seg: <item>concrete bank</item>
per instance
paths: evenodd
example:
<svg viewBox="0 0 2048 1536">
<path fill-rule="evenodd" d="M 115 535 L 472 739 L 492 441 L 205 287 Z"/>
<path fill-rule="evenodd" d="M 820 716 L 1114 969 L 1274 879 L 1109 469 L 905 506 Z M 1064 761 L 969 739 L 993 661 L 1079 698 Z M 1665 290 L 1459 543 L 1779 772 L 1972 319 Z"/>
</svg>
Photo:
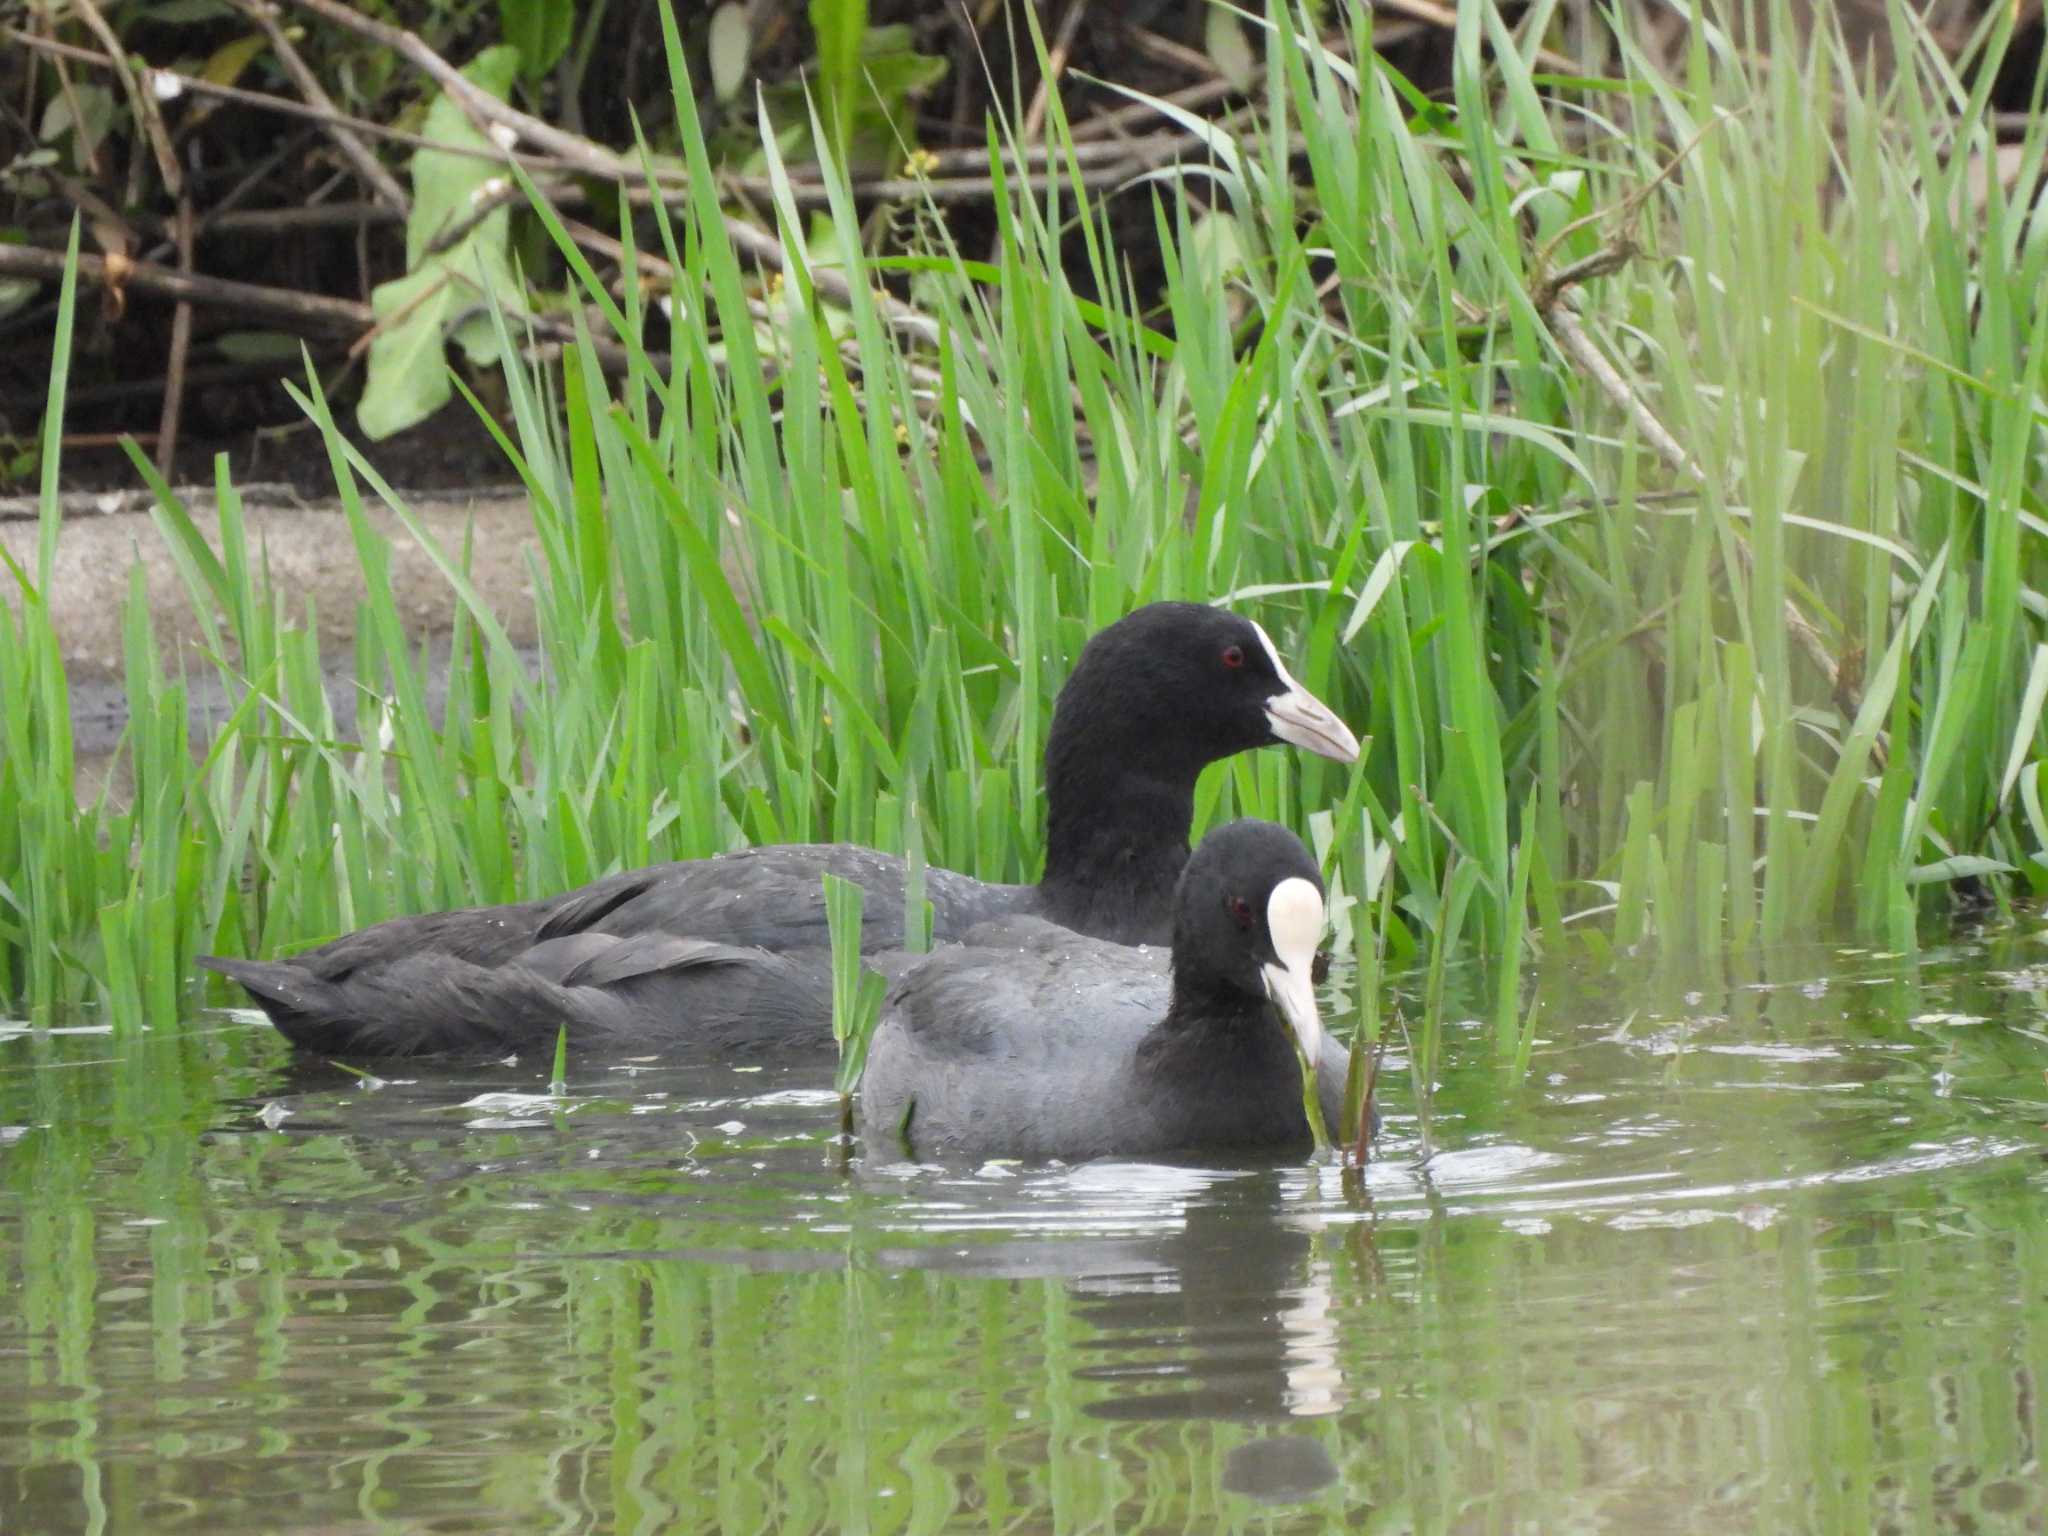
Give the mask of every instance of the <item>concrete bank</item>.
<svg viewBox="0 0 2048 1536">
<path fill-rule="evenodd" d="M 50 610 L 70 680 L 82 795 L 96 792 L 127 717 L 122 685 L 122 615 L 132 568 L 141 564 L 159 644 L 168 662 L 201 641 L 189 593 L 150 514 L 147 494 L 67 495 L 51 578 Z M 339 502 L 302 500 L 281 487 L 243 487 L 246 526 L 257 558 L 267 560 L 274 584 L 294 602 L 312 601 L 340 719 L 351 719 L 341 682 L 353 672 L 351 649 L 364 580 Z M 470 570 L 475 587 L 522 650 L 535 642 L 527 558 L 535 543 L 524 492 L 491 488 L 460 497 L 438 492 L 405 501 L 443 549 L 458 555 L 473 530 Z M 399 611 L 414 640 L 448 634 L 457 598 L 421 547 L 386 509 L 374 505 L 367 515 L 391 541 L 391 583 Z M 33 499 L 0 502 L 0 547 L 28 572 L 36 569 L 39 529 Z M 181 492 L 199 527 L 218 552 L 218 526 L 210 487 Z M 209 686 L 194 688 L 195 731 L 226 706 Z M 192 650 L 188 675 L 210 685 L 211 663 Z M 11 578 L 0 580 L 4 600 L 17 607 L 21 596 Z"/>
</svg>

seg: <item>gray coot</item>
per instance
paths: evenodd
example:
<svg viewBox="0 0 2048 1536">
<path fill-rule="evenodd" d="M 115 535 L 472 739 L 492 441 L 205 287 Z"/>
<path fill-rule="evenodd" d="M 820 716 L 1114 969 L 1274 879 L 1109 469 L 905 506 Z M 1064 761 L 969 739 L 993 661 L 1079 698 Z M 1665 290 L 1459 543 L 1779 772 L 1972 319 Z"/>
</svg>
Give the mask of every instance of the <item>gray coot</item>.
<svg viewBox="0 0 2048 1536">
<path fill-rule="evenodd" d="M 886 1155 L 900 1145 L 918 1157 L 1082 1158 L 1309 1144 L 1296 1044 L 1316 1063 L 1325 1121 L 1337 1134 L 1349 1053 L 1322 1032 L 1311 973 L 1324 921 L 1323 885 L 1314 859 L 1294 834 L 1271 823 L 1244 819 L 1212 831 L 1188 862 L 1175 895 L 1170 980 L 1125 950 L 1025 916 L 992 921 L 916 966 L 890 991 L 860 1085 L 860 1125 L 870 1155 Z"/>
<path fill-rule="evenodd" d="M 698 1044 L 721 1050 L 830 1049 L 829 938 L 820 877 L 829 871 L 865 888 L 863 943 L 870 965 L 894 979 L 917 957 L 902 952 L 906 865 L 897 857 L 850 845 L 775 845 L 615 874 L 551 899 L 391 919 L 279 962 L 206 957 L 201 963 L 240 982 L 295 1046 L 342 1057 L 501 1053 L 551 1043 L 566 1025 L 574 1049 Z M 934 942 L 952 941 L 989 918 L 1024 913 L 1117 944 L 1161 943 L 1169 936 L 1173 885 L 1187 861 L 1195 780 L 1207 764 L 1255 747 L 1286 743 L 1349 764 L 1359 745 L 1347 727 L 1293 679 L 1261 626 L 1204 604 L 1155 603 L 1092 636 L 1056 703 L 1046 745 L 1047 858 L 1038 886 L 993 885 L 937 868 L 925 872 Z"/>
</svg>

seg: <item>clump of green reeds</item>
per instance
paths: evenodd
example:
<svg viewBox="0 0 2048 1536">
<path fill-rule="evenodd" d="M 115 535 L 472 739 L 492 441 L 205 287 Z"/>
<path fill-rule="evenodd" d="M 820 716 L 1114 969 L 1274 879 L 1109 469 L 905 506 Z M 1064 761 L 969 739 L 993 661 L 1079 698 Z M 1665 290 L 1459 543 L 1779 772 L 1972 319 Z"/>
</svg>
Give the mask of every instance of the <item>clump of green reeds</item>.
<svg viewBox="0 0 2048 1536">
<path fill-rule="evenodd" d="M 1674 954 L 1771 941 L 1844 923 L 1900 943 L 1958 880 L 2003 897 L 2044 876 L 2039 726 L 2048 673 L 2038 461 L 2048 239 L 2030 193 L 1969 190 L 1996 146 L 1987 95 L 2008 29 L 1997 12 L 1959 65 L 1900 7 L 1889 80 L 1862 79 L 1829 24 L 1763 71 L 1705 21 L 1676 80 L 1615 35 L 1619 74 L 1555 81 L 1535 72 L 1544 6 L 1514 27 L 1484 2 L 1462 7 L 1451 101 L 1431 102 L 1373 54 L 1370 12 L 1350 7 L 1346 49 L 1316 42 L 1308 10 L 1276 5 L 1264 27 L 1264 116 L 1256 129 L 1192 122 L 1190 162 L 1111 195 L 1071 178 L 1014 188 L 994 130 L 998 256 L 969 261 L 932 217 L 920 255 L 875 262 L 846 183 L 828 165 L 829 209 L 806 222 L 765 137 L 787 278 L 770 284 L 730 243 L 673 28 L 667 30 L 690 198 L 650 226 L 677 280 L 653 292 L 630 254 L 616 298 L 543 209 L 587 308 L 626 362 L 609 374 L 589 333 L 552 368 L 509 367 L 507 455 L 533 497 L 540 658 L 531 669 L 465 582 L 462 551 L 433 551 L 464 600 L 445 708 L 429 712 L 423 662 L 390 599 L 367 495 L 434 547 L 310 392 L 365 576 L 353 721 L 329 710 L 309 629 L 272 594 L 223 482 L 219 553 L 166 488 L 158 512 L 237 710 L 194 758 L 181 696 L 136 607 L 129 654 L 135 804 L 74 806 L 60 669 L 32 574 L 0 639 L 0 993 L 42 1010 L 102 992 L 122 1020 L 175 1009 L 197 949 L 275 951 L 403 910 L 555 890 L 620 866 L 781 838 L 869 841 L 992 878 L 1028 879 L 1041 856 L 1040 755 L 1052 697 L 1085 635 L 1142 600 L 1179 595 L 1235 601 L 1267 622 L 1301 678 L 1376 744 L 1360 773 L 1275 752 L 1230 761 L 1203 781 L 1198 817 L 1332 815 L 1328 857 L 1352 892 L 1380 891 L 1389 964 L 1468 945 L 1506 966 L 1494 1009 L 1503 1041 L 1520 1031 L 1514 965 L 1527 951 L 1654 942 Z M 1167 260 L 1157 309 L 1132 289 L 1104 201 L 1148 198 Z M 641 345 L 641 317 L 663 300 L 680 316 L 666 368 Z M 2020 188 L 2037 187 L 2047 134 L 2037 113 L 2018 147 Z M 1056 96 L 1046 128 L 1059 167 L 1075 163 Z"/>
<path fill-rule="evenodd" d="M 862 965 L 862 932 L 864 892 L 860 885 L 828 873 L 822 877 L 831 944 L 832 1028 L 839 1055 L 834 1083 L 840 1099 L 842 1137 L 853 1135 L 853 1096 L 863 1069 L 872 1034 L 879 1020 L 886 985 L 883 975 Z"/>
</svg>

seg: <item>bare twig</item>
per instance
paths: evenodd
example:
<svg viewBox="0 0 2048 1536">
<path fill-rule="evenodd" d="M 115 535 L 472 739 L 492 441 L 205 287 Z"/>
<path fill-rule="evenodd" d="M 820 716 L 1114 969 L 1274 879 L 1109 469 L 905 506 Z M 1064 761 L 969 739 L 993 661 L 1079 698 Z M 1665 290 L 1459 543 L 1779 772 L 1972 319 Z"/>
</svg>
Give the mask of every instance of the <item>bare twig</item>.
<svg viewBox="0 0 2048 1536">
<path fill-rule="evenodd" d="M 1714 129 L 1737 114 L 1725 111 L 1710 118 L 1666 162 L 1656 174 L 1635 188 L 1612 209 L 1596 209 L 1564 225 L 1537 251 L 1532 266 L 1531 303 L 1540 312 L 1548 313 L 1565 289 L 1620 270 L 1640 252 L 1629 229 L 1649 197 L 1668 180 Z M 1558 271 L 1551 271 L 1552 258 L 1559 246 L 1575 232 L 1605 221 L 1610 232 L 1598 250 Z"/>
<path fill-rule="evenodd" d="M 647 179 L 638 165 L 605 148 L 520 111 L 478 87 L 412 33 L 370 18 L 335 0 L 291 0 L 294 4 L 392 49 L 430 77 L 496 142 L 505 145 L 505 159 L 514 158 L 506 137 L 538 146 L 579 172 L 624 185 L 643 185 Z M 741 252 L 779 271 L 787 266 L 781 241 L 769 232 L 727 213 L 721 216 L 726 235 Z M 936 343 L 941 332 L 936 322 L 916 308 L 879 291 L 873 297 L 877 310 L 897 328 Z M 845 276 L 831 267 L 817 267 L 807 274 L 815 288 L 840 303 L 849 302 L 852 290 Z"/>
<path fill-rule="evenodd" d="M 157 163 L 159 174 L 166 189 L 174 195 L 182 192 L 183 182 L 180 167 L 165 130 L 155 96 L 139 85 L 111 28 L 92 0 L 72 0 L 73 8 L 104 46 L 127 96 L 135 119 L 143 128 Z"/>
<path fill-rule="evenodd" d="M 1022 121 L 1018 137 L 1020 143 L 1031 143 L 1039 137 L 1048 105 L 1049 95 L 1064 72 L 1079 24 L 1087 9 L 1088 0 L 1070 0 L 1048 51 L 1047 64 Z"/>
<path fill-rule="evenodd" d="M 274 358 L 242 363 L 229 363 L 188 367 L 186 371 L 187 389 L 269 378 L 296 370 L 299 361 L 295 356 Z M 160 378 L 124 378 L 123 380 L 66 391 L 66 405 L 81 407 L 155 396 L 162 392 L 163 382 Z"/>
<path fill-rule="evenodd" d="M 317 109 L 287 97 L 222 84 L 172 70 L 145 68 L 143 76 L 153 90 L 162 87 L 201 97 L 226 101 L 311 122 L 324 127 L 336 119 L 357 135 L 453 155 L 501 163 L 510 157 L 541 171 L 558 166 L 557 157 L 509 156 L 493 148 L 444 142 L 351 116 L 333 119 Z M 58 60 L 74 61 L 102 68 L 113 68 L 113 61 L 101 53 L 0 26 L 0 38 L 15 41 Z"/>
<path fill-rule="evenodd" d="M 990 158 L 987 146 L 974 146 L 928 152 L 927 165 L 933 178 L 962 174 L 982 174 L 988 170 Z M 1000 156 L 1006 174 L 1017 175 L 1044 168 L 1056 154 L 1063 162 L 1067 157 L 1062 150 L 1042 144 L 1000 146 Z M 1072 160 L 1077 165 L 1086 167 L 1120 159 L 1131 152 L 1135 141 L 1107 142 L 1079 142 L 1084 129 L 1102 119 L 1092 118 L 1076 126 Z M 1141 103 L 1130 109 L 1129 123 L 1157 120 L 1156 109 Z M 1122 109 L 1117 113 L 1102 116 L 1123 116 Z"/>
<path fill-rule="evenodd" d="M 611 157 L 595 168 L 587 155 L 536 154 L 441 141 L 272 94 L 228 86 L 167 70 L 148 70 L 144 78 L 185 92 L 307 120 L 323 130 L 496 163 L 517 162 L 535 176 L 596 170 L 626 178 L 636 202 L 648 201 L 641 169 Z M 994 177 L 976 173 L 988 163 L 985 149 L 941 152 L 933 170 L 963 174 L 857 179 L 851 184 L 854 194 L 892 202 L 928 197 L 939 203 L 981 200 L 993 194 Z M 1161 164 L 1194 142 L 1193 136 L 1176 130 L 1118 142 L 1078 142 L 1073 149 L 1084 189 L 1108 189 Z M 218 206 L 201 220 L 201 237 L 234 229 L 265 233 L 328 225 L 359 227 L 386 221 L 387 217 L 356 203 L 225 215 Z M 1041 191 L 1054 173 L 1045 146 L 1028 146 L 1020 156 L 1005 153 L 1013 186 Z M 445 249 L 496 208 L 521 197 L 520 188 L 510 183 L 477 199 L 462 221 L 439 234 L 432 248 Z M 727 225 L 736 245 L 755 259 L 780 268 L 780 244 L 758 228 L 733 218 Z M 102 54 L 0 28 L 0 34 L 63 58 L 106 68 L 113 62 Z M 1141 104 L 1091 119 L 1076 132 L 1097 135 L 1157 117 L 1155 108 Z M 721 182 L 743 195 L 766 201 L 774 190 L 766 177 L 729 176 Z M 824 184 L 798 179 L 790 190 L 798 207 L 823 206 L 830 197 Z M 505 121 L 518 116 L 483 92 L 473 103 L 487 120 Z M 1221 94 L 1211 82 L 1167 99 L 1192 107 Z M 848 294 L 829 271 L 812 274 L 816 285 L 841 303 Z M 914 310 L 893 311 L 883 305 L 892 322 L 923 331 L 924 323 Z M 663 200 L 672 202 L 685 190 L 674 178 L 659 181 Z M 566 200 L 579 194 L 567 186 L 549 192 Z"/>
<path fill-rule="evenodd" d="M 1703 470 L 1595 346 L 1569 308 L 1560 303 L 1545 312 L 1545 321 L 1565 354 L 1578 365 L 1624 414 L 1649 446 L 1674 473 L 1696 484 L 1706 481 Z"/>
<path fill-rule="evenodd" d="M 514 149 L 445 143 L 354 119 L 346 121 L 350 130 L 443 153 L 517 164 L 536 174 L 572 171 L 631 186 L 644 186 L 647 179 L 638 166 L 597 145 L 554 128 L 515 109 L 472 84 L 413 35 L 372 20 L 332 0 L 294 0 L 319 14 L 391 47 L 437 81 L 474 118 L 553 151 L 545 156 L 522 154 Z M 171 80 L 189 91 L 327 124 L 329 115 L 288 98 L 226 86 L 169 71 L 147 71 L 150 78 Z M 786 269 L 785 253 L 778 237 L 729 213 L 721 218 L 730 241 L 745 255 L 775 271 Z M 873 295 L 878 310 L 893 327 L 935 343 L 940 333 L 937 323 L 914 307 L 883 293 Z M 106 56 L 1 27 L 0 34 L 63 58 L 109 67 Z M 822 266 L 808 274 L 815 288 L 836 303 L 850 303 L 851 289 L 843 273 Z M 662 182 L 663 196 L 681 191 L 674 181 Z"/>
<path fill-rule="evenodd" d="M 106 254 L 121 257 L 132 255 L 140 243 L 137 233 L 126 218 L 97 195 L 89 186 L 61 173 L 52 173 L 51 179 L 84 218 L 86 228 L 101 251 Z"/>
<path fill-rule="evenodd" d="M 489 131 L 494 126 L 508 130 L 514 142 L 521 139 L 541 147 L 585 172 L 608 180 L 631 182 L 641 180 L 639 169 L 611 151 L 512 107 L 472 82 L 412 32 L 374 19 L 337 0 L 290 0 L 295 5 L 369 39 L 394 52 L 434 80 L 456 104 L 509 153 L 510 145 Z"/>
<path fill-rule="evenodd" d="M 1619 229 L 1599 249 L 1555 272 L 1548 272 L 1543 253 L 1538 253 L 1530 293 L 1531 305 L 1545 316 L 1561 308 L 1561 297 L 1570 289 L 1621 270 L 1640 252 L 1632 237 L 1623 229 Z"/>
<path fill-rule="evenodd" d="M 272 151 L 250 166 L 225 196 L 212 199 L 198 222 L 196 234 L 203 241 L 221 218 L 231 216 L 250 197 L 269 184 L 277 168 L 298 152 L 308 138 L 304 131 L 280 136 L 281 140 Z"/>
<path fill-rule="evenodd" d="M 374 316 L 368 304 L 279 288 L 224 280 L 119 258 L 81 255 L 78 259 L 78 275 L 86 281 L 145 292 L 206 306 L 226 308 L 279 321 L 311 333 L 355 332 L 372 323 Z M 0 275 L 55 281 L 61 279 L 65 264 L 64 254 L 35 247 L 0 243 Z"/>
<path fill-rule="evenodd" d="M 96 181 L 102 179 L 105 173 L 101 161 L 106 139 L 102 136 L 96 137 L 88 135 L 87 122 L 71 73 L 65 66 L 67 59 L 60 53 L 53 61 L 53 67 L 74 131 L 74 142 L 81 147 L 85 161 L 85 168 Z M 10 27 L 9 34 L 33 45 L 47 40 L 24 33 L 16 33 Z M 98 56 L 92 56 L 94 62 L 104 64 L 108 62 Z M 59 49 L 65 45 L 55 44 Z"/>
<path fill-rule="evenodd" d="M 378 318 L 352 342 L 345 353 L 351 363 L 361 357 L 383 333 L 402 325 L 424 305 L 441 294 L 453 279 L 453 275 L 445 266 L 436 278 L 387 315 Z"/>
<path fill-rule="evenodd" d="M 672 366 L 671 355 L 665 352 L 638 353 L 620 344 L 591 334 L 584 338 L 600 366 L 610 374 L 625 374 L 632 370 L 637 360 L 641 359 L 658 374 L 667 374 Z M 522 348 L 521 355 L 527 362 L 555 365 L 574 352 L 577 343 L 553 340 Z"/>
<path fill-rule="evenodd" d="M 496 179 L 479 188 L 466 199 L 466 206 L 460 216 L 449 219 L 427 243 L 426 252 L 431 255 L 442 254 L 454 247 L 499 209 L 525 199 L 524 189 L 508 178 Z M 573 184 L 537 185 L 542 194 L 552 203 L 558 204 L 563 194 L 577 191 Z"/>
<path fill-rule="evenodd" d="M 341 154 L 349 161 L 380 202 L 404 214 L 410 209 L 409 199 L 403 188 L 348 125 L 347 115 L 339 110 L 291 42 L 272 9 L 266 5 L 243 3 L 238 7 L 265 31 L 274 52 L 309 105 L 324 115 L 326 131 Z"/>
<path fill-rule="evenodd" d="M 313 206 L 235 211 L 202 220 L 199 236 L 282 237 L 305 231 L 334 228 L 352 231 L 360 227 L 375 227 L 403 222 L 405 216 L 402 210 L 371 202 L 345 202 Z"/>
<path fill-rule="evenodd" d="M 1649 446 L 1672 471 L 1697 485 L 1706 483 L 1704 471 L 1600 351 L 1565 304 L 1556 301 L 1543 317 L 1562 350 L 1624 414 Z M 1816 626 L 1804 614 L 1794 599 L 1784 599 L 1782 619 L 1787 631 L 1819 671 L 1840 705 L 1853 717 L 1856 701 L 1845 695 L 1843 669 Z M 1745 579 L 1753 575 L 1752 557 L 1746 542 L 1737 538 L 1732 542 Z"/>
<path fill-rule="evenodd" d="M 1122 30 L 1136 52 L 1158 62 L 1184 71 L 1203 81 L 1217 78 L 1219 73 L 1214 62 L 1206 53 L 1170 39 L 1146 27 L 1128 23 Z"/>
<path fill-rule="evenodd" d="M 615 238 L 578 221 L 563 219 L 563 228 L 578 245 L 608 260 L 624 265 L 626 254 L 623 244 Z M 680 276 L 665 257 L 643 250 L 635 251 L 635 268 L 643 275 L 674 290 Z M 944 386 L 943 372 L 904 357 L 900 363 L 908 376 L 936 398 Z M 769 303 L 750 297 L 746 302 L 750 317 L 755 323 L 772 328 L 779 322 Z M 857 340 L 849 338 L 839 343 L 839 354 L 846 365 L 856 370 L 864 366 Z"/>
<path fill-rule="evenodd" d="M 1010 173 L 1004 181 L 1008 187 L 1040 193 L 1050 184 L 1096 191 L 1114 189 L 1194 148 L 1199 142 L 1193 134 L 1174 133 L 1153 135 L 1115 145 L 1090 146 L 1118 151 L 1113 155 L 1091 155 L 1093 163 L 1070 179 L 1064 170 L 1050 168 Z M 891 202 L 912 202 L 928 198 L 937 203 L 982 202 L 994 196 L 998 184 L 992 174 L 964 174 L 948 176 L 914 176 L 864 179 L 853 184 L 855 193 Z M 799 207 L 825 206 L 829 191 L 821 182 L 792 182 L 791 197 Z M 769 194 L 770 185 L 765 178 L 727 178 L 725 184 L 757 197 Z"/>
<path fill-rule="evenodd" d="M 179 430 L 191 334 L 191 300 L 180 297 L 174 311 L 164 395 L 157 444 L 157 469 L 167 480 L 171 477 Z M 188 278 L 192 275 L 196 222 L 189 188 L 179 193 L 176 233 L 179 273 Z"/>
<path fill-rule="evenodd" d="M 577 244 L 623 266 L 626 258 L 625 246 L 619 240 L 579 221 L 563 218 L 562 223 L 564 229 Z M 664 284 L 675 284 L 677 274 L 666 258 L 649 251 L 635 250 L 635 268 L 642 274 Z"/>
</svg>

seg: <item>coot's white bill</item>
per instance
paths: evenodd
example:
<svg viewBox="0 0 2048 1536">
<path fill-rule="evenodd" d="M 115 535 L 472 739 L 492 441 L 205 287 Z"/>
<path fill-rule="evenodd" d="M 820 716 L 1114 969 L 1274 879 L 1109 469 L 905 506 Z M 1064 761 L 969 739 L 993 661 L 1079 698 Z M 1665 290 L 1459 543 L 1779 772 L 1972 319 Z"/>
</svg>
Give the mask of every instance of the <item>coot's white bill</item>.
<svg viewBox="0 0 2048 1536">
<path fill-rule="evenodd" d="M 1265 711 L 1275 738 L 1287 743 L 1344 764 L 1357 762 L 1361 746 L 1353 733 L 1329 708 L 1292 678 L 1262 625 L 1252 624 L 1272 667 L 1288 690 L 1266 700 Z"/>
<path fill-rule="evenodd" d="M 1268 900 L 1267 921 L 1278 963 L 1261 965 L 1267 991 L 1307 1060 L 1312 1063 L 1319 1059 L 1322 1031 L 1311 972 L 1324 927 L 1325 911 L 1320 894 L 1310 881 L 1295 876 L 1276 884 Z"/>
</svg>

